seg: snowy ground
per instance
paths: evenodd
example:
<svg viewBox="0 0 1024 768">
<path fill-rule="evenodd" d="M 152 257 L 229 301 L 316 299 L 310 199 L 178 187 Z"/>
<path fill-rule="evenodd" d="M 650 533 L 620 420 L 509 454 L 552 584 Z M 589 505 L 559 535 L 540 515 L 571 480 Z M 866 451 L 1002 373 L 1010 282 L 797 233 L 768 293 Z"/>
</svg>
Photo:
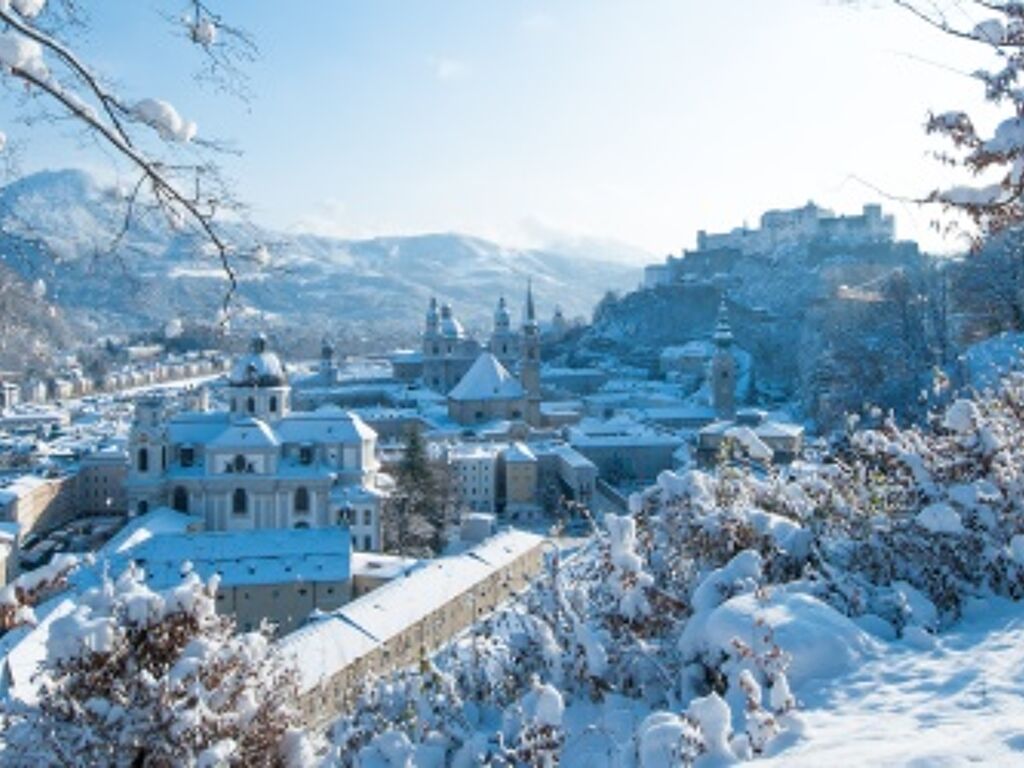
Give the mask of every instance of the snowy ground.
<svg viewBox="0 0 1024 768">
<path fill-rule="evenodd" d="M 1001 766 L 1024 765 L 1024 605 L 994 599 L 973 604 L 964 620 L 939 637 L 933 648 L 924 650 L 901 641 L 883 645 L 885 650 L 853 672 L 816 688 L 812 682 L 798 692 L 801 714 L 807 726 L 805 739 L 782 750 L 774 759 L 758 763 L 764 766 L 965 766 Z"/>
</svg>

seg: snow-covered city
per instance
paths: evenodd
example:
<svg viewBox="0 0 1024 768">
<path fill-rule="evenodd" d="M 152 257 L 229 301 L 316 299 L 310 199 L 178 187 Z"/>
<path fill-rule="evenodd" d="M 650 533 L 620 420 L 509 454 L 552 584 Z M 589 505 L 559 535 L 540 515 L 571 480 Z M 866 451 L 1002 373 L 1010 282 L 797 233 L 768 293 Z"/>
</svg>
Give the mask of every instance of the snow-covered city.
<svg viewBox="0 0 1024 768">
<path fill-rule="evenodd" d="M 0 766 L 277 766 L 281 768 L 884 766 L 1024 766 L 1024 4 L 983 0 L 675 0 L 490 3 L 226 3 L 219 0 L 0 0 Z"/>
</svg>

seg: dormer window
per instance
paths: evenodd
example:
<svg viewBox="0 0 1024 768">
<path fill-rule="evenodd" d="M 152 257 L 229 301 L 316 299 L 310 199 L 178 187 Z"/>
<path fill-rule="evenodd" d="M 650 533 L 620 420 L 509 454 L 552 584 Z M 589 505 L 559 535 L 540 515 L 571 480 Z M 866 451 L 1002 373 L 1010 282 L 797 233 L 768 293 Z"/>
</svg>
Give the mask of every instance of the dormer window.
<svg viewBox="0 0 1024 768">
<path fill-rule="evenodd" d="M 239 454 L 234 457 L 233 464 L 233 470 L 238 473 L 244 472 L 247 467 L 247 463 L 246 459 L 244 455 Z"/>
<path fill-rule="evenodd" d="M 299 462 L 303 465 L 308 465 L 312 464 L 313 458 L 313 448 L 309 445 L 304 445 L 299 447 Z"/>
</svg>

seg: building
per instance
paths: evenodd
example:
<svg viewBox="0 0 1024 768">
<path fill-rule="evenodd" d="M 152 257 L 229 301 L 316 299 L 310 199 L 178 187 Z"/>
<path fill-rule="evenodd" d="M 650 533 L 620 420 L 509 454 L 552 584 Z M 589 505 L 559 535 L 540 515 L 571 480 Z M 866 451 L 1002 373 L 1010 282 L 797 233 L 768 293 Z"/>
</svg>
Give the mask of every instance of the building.
<svg viewBox="0 0 1024 768">
<path fill-rule="evenodd" d="M 600 477 L 613 484 L 632 484 L 653 482 L 661 471 L 675 468 L 675 453 L 684 443 L 683 439 L 674 434 L 658 431 L 629 420 L 616 418 L 608 421 L 584 421 L 568 430 L 569 444 L 579 453 L 588 459 L 597 467 Z"/>
<path fill-rule="evenodd" d="M 697 435 L 697 459 L 703 466 L 713 466 L 718 460 L 724 443 L 729 440 L 750 458 L 761 463 L 786 464 L 798 458 L 803 448 L 804 428 L 796 424 L 769 419 L 764 412 L 754 409 L 745 409 L 738 412 L 734 419 L 716 421 L 702 428 Z"/>
<path fill-rule="evenodd" d="M 321 528 L 352 524 L 356 549 L 377 550 L 380 546 L 380 508 L 386 492 L 384 477 L 378 477 L 376 433 L 356 415 L 328 405 L 312 412 L 291 412 L 288 378 L 278 357 L 267 349 L 264 337 L 255 337 L 249 354 L 241 356 L 233 366 L 225 392 L 229 411 L 167 413 L 163 401 L 155 398 L 138 399 L 129 440 L 130 465 L 125 485 L 128 508 L 137 515 L 163 505 L 201 517 L 209 531 L 228 531 L 297 528 Z"/>
<path fill-rule="evenodd" d="M 467 335 L 460 321 L 456 318 L 450 305 L 444 303 L 439 309 L 436 299 L 432 298 L 428 309 L 422 341 L 423 349 L 422 362 L 423 366 L 422 379 L 426 386 L 438 392 L 448 393 L 469 370 L 480 353 L 482 347 L 476 340 Z"/>
<path fill-rule="evenodd" d="M 504 473 L 504 514 L 511 520 L 529 519 L 541 512 L 538 496 L 539 462 L 537 456 L 525 443 L 516 442 L 503 452 L 501 456 Z"/>
<path fill-rule="evenodd" d="M 495 535 L 464 553 L 428 561 L 387 584 L 283 638 L 278 645 L 283 656 L 295 665 L 298 674 L 299 708 L 308 726 L 316 728 L 336 718 L 353 704 L 367 678 L 419 663 L 423 658 L 527 586 L 543 569 L 545 538 L 521 531 L 511 530 Z"/>
<path fill-rule="evenodd" d="M 492 349 L 479 354 L 473 364 L 448 394 L 448 412 L 451 419 L 462 425 L 471 425 L 498 420 L 524 421 L 531 426 L 539 427 L 541 423 L 540 360 L 540 334 L 532 292 L 532 286 L 528 286 L 525 316 L 521 335 L 515 338 L 514 347 L 520 356 L 518 381 Z M 492 344 L 507 356 L 513 348 L 511 333 L 508 329 L 508 313 L 502 298 L 496 318 L 496 329 Z"/>
<path fill-rule="evenodd" d="M 472 366 L 448 395 L 448 415 L 454 421 L 464 426 L 499 420 L 523 420 L 527 415 L 527 401 L 524 387 L 491 352 L 482 352 Z"/>
<path fill-rule="evenodd" d="M 273 623 L 281 635 L 294 630 L 314 611 L 334 610 L 350 601 L 352 592 L 351 547 L 348 530 L 342 526 L 326 530 L 301 529 L 224 532 L 166 533 L 150 537 L 107 561 L 108 572 L 115 576 L 127 569 L 129 561 L 145 570 L 147 583 L 152 589 L 166 590 L 182 582 L 183 562 L 206 582 L 215 574 L 219 577 L 216 599 L 218 612 L 235 617 L 240 631 L 252 631 L 264 620 Z"/>
<path fill-rule="evenodd" d="M 500 447 L 495 445 L 471 443 L 462 443 L 448 448 L 446 459 L 449 467 L 453 499 L 460 510 L 482 513 L 496 513 L 498 492 L 498 458 L 500 454 Z"/>
<path fill-rule="evenodd" d="M 128 506 L 125 485 L 128 472 L 128 456 L 125 451 L 116 449 L 89 452 L 79 460 L 77 482 L 77 507 L 80 514 L 97 514 L 126 513 Z"/>
<path fill-rule="evenodd" d="M 48 477 L 29 474 L 21 476 L 0 487 L 0 521 L 13 523 L 18 526 L 19 542 L 23 542 L 30 534 L 54 528 L 71 520 L 76 515 L 77 479 L 75 474 L 65 474 Z"/>
</svg>

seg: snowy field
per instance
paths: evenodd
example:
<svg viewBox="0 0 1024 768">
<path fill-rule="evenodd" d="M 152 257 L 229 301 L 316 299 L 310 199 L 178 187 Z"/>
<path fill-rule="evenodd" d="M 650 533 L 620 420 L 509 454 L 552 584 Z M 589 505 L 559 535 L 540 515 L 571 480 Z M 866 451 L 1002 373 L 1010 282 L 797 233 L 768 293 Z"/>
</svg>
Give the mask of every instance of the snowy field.
<svg viewBox="0 0 1024 768">
<path fill-rule="evenodd" d="M 1011 766 L 1024 764 L 1024 605 L 993 599 L 972 602 L 963 621 L 938 637 L 933 648 L 922 649 L 903 641 L 882 644 L 883 652 L 852 673 L 817 686 L 811 683 L 797 693 L 806 730 L 804 739 L 782 750 L 775 758 L 759 763 L 765 766 L 921 766 Z"/>
</svg>

